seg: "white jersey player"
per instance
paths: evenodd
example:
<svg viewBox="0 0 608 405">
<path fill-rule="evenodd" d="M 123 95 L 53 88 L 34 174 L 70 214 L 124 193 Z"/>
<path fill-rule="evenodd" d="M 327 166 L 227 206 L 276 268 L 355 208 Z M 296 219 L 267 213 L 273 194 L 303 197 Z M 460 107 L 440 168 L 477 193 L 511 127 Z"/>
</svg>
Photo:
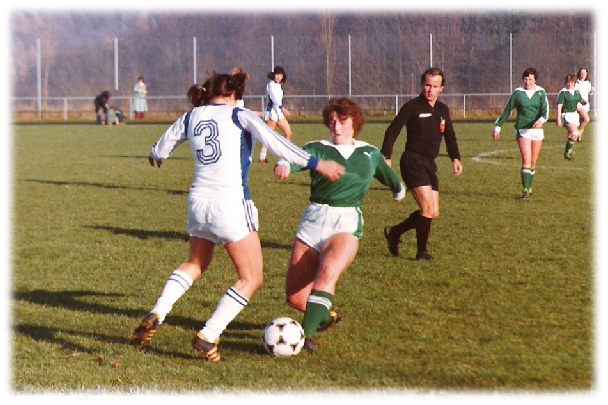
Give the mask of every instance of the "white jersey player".
<svg viewBox="0 0 608 405">
<path fill-rule="evenodd" d="M 286 118 L 292 114 L 283 106 L 283 90 L 281 84 L 286 82 L 287 78 L 285 71 L 282 67 L 276 66 L 273 71 L 267 74 L 268 81 L 266 88 L 266 108 L 264 112 L 264 119 L 267 125 L 274 131 L 277 125 L 287 140 L 291 140 L 292 132 L 289 124 Z M 263 144 L 260 149 L 259 162 L 263 164 L 267 162 L 266 156 L 267 152 Z"/>
<path fill-rule="evenodd" d="M 581 121 L 579 129 L 580 134 L 577 139 L 579 142 L 582 141 L 582 135 L 586 126 L 590 121 L 590 115 L 589 117 L 590 107 L 590 95 L 594 93 L 594 89 L 589 79 L 588 72 L 586 68 L 580 68 L 577 75 L 577 80 L 574 88 L 579 91 L 583 99 L 583 101 L 578 111 L 581 118 Z"/>
</svg>

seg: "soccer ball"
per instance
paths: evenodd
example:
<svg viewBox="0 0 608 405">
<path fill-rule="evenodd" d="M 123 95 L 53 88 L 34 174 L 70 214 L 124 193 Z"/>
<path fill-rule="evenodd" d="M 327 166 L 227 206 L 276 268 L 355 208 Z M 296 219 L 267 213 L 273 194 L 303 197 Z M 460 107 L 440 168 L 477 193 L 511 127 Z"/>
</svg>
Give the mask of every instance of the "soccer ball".
<svg viewBox="0 0 608 405">
<path fill-rule="evenodd" d="M 273 356 L 290 356 L 297 355 L 303 347 L 305 338 L 303 329 L 297 321 L 287 317 L 281 317 L 273 320 L 266 325 L 263 334 L 263 341 L 265 349 Z"/>
</svg>

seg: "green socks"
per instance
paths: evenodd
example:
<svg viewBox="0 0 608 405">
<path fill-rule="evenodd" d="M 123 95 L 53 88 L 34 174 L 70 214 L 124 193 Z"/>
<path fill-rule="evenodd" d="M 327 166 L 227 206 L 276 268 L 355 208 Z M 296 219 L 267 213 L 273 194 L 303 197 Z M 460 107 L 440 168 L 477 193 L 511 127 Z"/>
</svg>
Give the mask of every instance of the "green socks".
<svg viewBox="0 0 608 405">
<path fill-rule="evenodd" d="M 564 157 L 567 159 L 571 158 L 571 157 L 573 153 L 573 149 L 574 141 L 570 139 L 567 140 L 569 141 L 567 141 L 564 153 Z"/>
<path fill-rule="evenodd" d="M 522 183 L 523 191 L 529 194 L 533 193 L 532 192 L 532 185 L 535 173 L 535 170 L 528 168 L 522 168 L 521 173 L 521 179 Z"/>
<path fill-rule="evenodd" d="M 323 324 L 324 325 L 331 321 L 330 309 L 333 303 L 334 296 L 326 292 L 316 290 L 312 290 L 307 300 L 306 310 L 303 318 L 302 325 L 306 337 L 313 337 L 318 327 Z"/>
</svg>

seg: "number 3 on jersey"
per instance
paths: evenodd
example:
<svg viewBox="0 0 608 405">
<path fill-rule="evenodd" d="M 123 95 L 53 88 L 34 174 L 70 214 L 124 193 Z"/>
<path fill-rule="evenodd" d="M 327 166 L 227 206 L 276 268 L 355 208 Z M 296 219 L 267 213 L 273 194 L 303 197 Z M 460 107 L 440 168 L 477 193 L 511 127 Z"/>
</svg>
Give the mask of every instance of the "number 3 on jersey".
<svg viewBox="0 0 608 405">
<path fill-rule="evenodd" d="M 219 135 L 218 127 L 216 122 L 212 120 L 208 120 L 204 121 L 200 121 L 195 127 L 193 131 L 194 137 L 203 136 L 204 138 L 204 145 L 203 149 L 197 149 L 197 157 L 202 164 L 207 165 L 215 163 L 219 160 L 221 153 L 220 143 L 217 139 Z"/>
</svg>

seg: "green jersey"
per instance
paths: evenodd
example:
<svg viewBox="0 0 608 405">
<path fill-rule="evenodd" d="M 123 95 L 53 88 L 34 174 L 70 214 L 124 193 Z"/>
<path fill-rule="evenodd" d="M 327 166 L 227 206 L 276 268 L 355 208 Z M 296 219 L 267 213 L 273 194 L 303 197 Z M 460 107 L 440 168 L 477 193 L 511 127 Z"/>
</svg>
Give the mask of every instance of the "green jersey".
<svg viewBox="0 0 608 405">
<path fill-rule="evenodd" d="M 515 124 L 515 129 L 530 129 L 535 121 L 542 118 L 545 123 L 548 119 L 549 107 L 545 90 L 539 86 L 535 86 L 535 90 L 526 90 L 522 87 L 517 88 L 511 95 L 502 113 L 496 120 L 495 126 L 500 129 L 505 123 L 509 115 L 513 109 L 517 109 L 517 114 Z"/>
<path fill-rule="evenodd" d="M 557 102 L 558 105 L 563 104 L 561 113 L 577 112 L 577 104 L 584 100 L 583 99 L 579 91 L 574 89 L 570 90 L 564 88 L 558 93 Z"/>
<path fill-rule="evenodd" d="M 364 142 L 355 140 L 353 145 L 335 145 L 330 141 L 315 141 L 304 145 L 302 149 L 321 160 L 331 160 L 339 163 L 345 167 L 345 174 L 338 180 L 334 182 L 330 181 L 314 171 L 310 171 L 311 181 L 311 189 L 310 202 L 338 207 L 361 207 L 363 198 L 370 186 L 374 177 L 388 187 L 396 194 L 403 191 L 401 183 L 391 168 L 387 165 L 383 156 L 377 148 Z M 305 169 L 293 164 L 289 167 L 292 173 Z"/>
</svg>

